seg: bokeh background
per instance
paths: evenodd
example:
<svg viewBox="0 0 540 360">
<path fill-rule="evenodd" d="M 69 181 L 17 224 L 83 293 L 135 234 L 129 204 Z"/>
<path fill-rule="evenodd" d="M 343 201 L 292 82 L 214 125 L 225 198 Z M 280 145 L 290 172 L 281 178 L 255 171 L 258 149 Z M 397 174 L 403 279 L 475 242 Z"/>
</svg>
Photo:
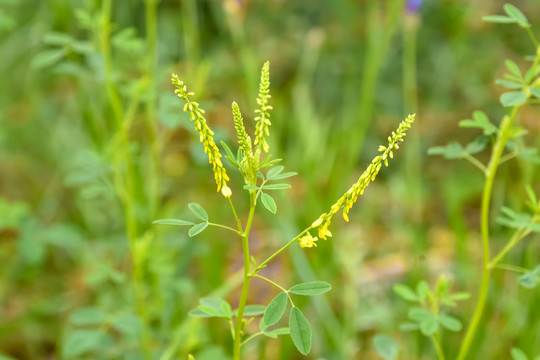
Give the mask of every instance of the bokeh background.
<svg viewBox="0 0 540 360">
<path fill-rule="evenodd" d="M 215 190 L 212 173 L 199 140 L 169 82 L 173 71 L 196 93 L 218 140 L 236 143 L 230 104 L 237 101 L 252 132 L 260 67 L 268 59 L 271 64 L 272 122 L 270 142 L 273 156 L 281 158 L 287 170 L 299 172 L 288 192 L 277 197 L 278 215 L 260 210 L 253 227 L 252 249 L 259 260 L 300 232 L 323 212 L 355 181 L 389 134 L 408 113 L 417 112 L 417 122 L 394 159 L 351 211 L 349 224 L 335 217 L 332 239 L 308 250 L 294 246 L 266 269 L 266 275 L 285 286 L 316 279 L 333 283 L 333 290 L 324 296 L 298 300 L 314 329 L 313 349 L 307 359 L 379 359 L 370 340 L 377 333 L 389 334 L 401 345 L 401 359 L 432 359 L 435 355 L 428 340 L 418 333 L 400 333 L 397 326 L 406 319 L 407 304 L 392 293 L 391 286 L 399 281 L 413 286 L 423 278 L 432 284 L 441 273 L 453 280 L 452 291 L 469 291 L 474 296 L 451 312 L 466 324 L 474 307 L 480 269 L 479 210 L 483 176 L 470 164 L 427 155 L 427 148 L 455 141 L 466 143 L 478 134 L 457 124 L 481 108 L 496 122 L 505 112 L 497 100 L 503 89 L 493 83 L 504 71 L 504 59 L 509 58 L 523 65 L 534 49 L 522 28 L 481 22 L 482 16 L 502 13 L 502 1 L 431 0 L 408 5 L 405 0 L 145 0 L 0 0 L 0 359 L 185 359 L 190 352 L 198 360 L 229 359 L 231 344 L 228 326 L 220 320 L 188 318 L 187 314 L 201 296 L 218 295 L 236 303 L 242 263 L 241 242 L 214 228 L 190 239 L 185 228 L 150 225 L 155 218 L 189 218 L 186 205 L 194 200 L 204 206 L 215 223 L 234 224 L 225 201 Z M 470 358 L 506 359 L 515 345 L 531 355 L 540 353 L 540 293 L 518 287 L 515 273 L 495 272 L 486 311 Z M 493 199 L 495 215 L 502 204 L 522 209 L 525 184 L 539 190 L 539 167 L 518 159 L 501 167 Z M 302 359 L 289 338 L 253 340 L 245 349 L 246 359 Z M 527 240 L 508 256 L 508 262 L 530 268 L 538 264 L 538 241 Z M 529 145 L 538 147 L 540 126 L 538 110 L 527 106 L 520 115 Z M 254 279 L 249 303 L 266 305 L 277 292 Z M 540 1 L 510 1 L 540 26 Z M 463 334 L 443 333 L 443 346 L 449 358 L 454 357 Z M 241 214 L 246 215 L 240 177 L 233 174 L 231 186 Z M 493 224 L 493 242 L 498 248 L 508 239 L 509 230 Z"/>
</svg>

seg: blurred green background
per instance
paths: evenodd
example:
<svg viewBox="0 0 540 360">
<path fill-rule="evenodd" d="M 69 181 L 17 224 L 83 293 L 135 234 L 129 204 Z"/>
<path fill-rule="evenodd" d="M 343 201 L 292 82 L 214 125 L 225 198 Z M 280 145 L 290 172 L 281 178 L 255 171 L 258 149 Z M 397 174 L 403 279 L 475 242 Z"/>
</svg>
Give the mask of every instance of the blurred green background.
<svg viewBox="0 0 540 360">
<path fill-rule="evenodd" d="M 233 145 L 236 138 L 229 104 L 235 99 L 245 115 L 248 131 L 252 131 L 260 66 L 268 59 L 271 64 L 271 152 L 291 171 L 299 172 L 287 194 L 277 198 L 278 216 L 261 210 L 254 220 L 252 250 L 259 260 L 318 218 L 355 181 L 389 134 L 408 113 L 417 112 L 417 122 L 391 164 L 368 189 L 350 214 L 351 223 L 335 218 L 332 239 L 310 250 L 293 247 L 264 270 L 266 275 L 286 286 L 299 281 L 324 280 L 334 284 L 332 292 L 301 304 L 314 329 L 312 352 L 307 359 L 378 359 L 370 340 L 376 333 L 387 333 L 399 342 L 403 359 L 432 359 L 436 355 L 423 335 L 399 333 L 398 325 L 406 319 L 406 304 L 390 291 L 396 281 L 414 285 L 423 278 L 432 283 L 441 273 L 454 279 L 453 291 L 471 291 L 473 298 L 462 303 L 453 313 L 466 324 L 474 307 L 480 263 L 479 210 L 483 176 L 468 163 L 427 156 L 427 148 L 456 140 L 466 144 L 477 134 L 456 125 L 478 108 L 496 120 L 505 113 L 497 100 L 503 89 L 493 83 L 504 72 L 504 59 L 509 58 L 521 65 L 534 49 L 520 28 L 481 22 L 482 16 L 502 13 L 502 1 L 425 0 L 418 12 L 406 10 L 405 0 L 222 0 L 0 0 L 0 359 L 185 359 L 190 352 L 199 360 L 228 359 L 231 340 L 226 324 L 214 319 L 196 319 L 186 316 L 199 297 L 215 294 L 237 303 L 242 260 L 240 242 L 213 228 L 192 239 L 183 228 L 150 225 L 157 218 L 187 218 L 186 205 L 193 200 L 204 206 L 215 223 L 235 224 L 221 195 L 216 193 L 212 173 L 200 143 L 170 84 L 170 72 L 178 73 L 199 100 L 217 137 Z M 515 273 L 495 272 L 487 309 L 470 358 L 505 359 L 515 345 L 531 355 L 540 353 L 540 293 L 518 288 Z M 539 172 L 536 166 L 517 159 L 501 167 L 493 201 L 496 214 L 501 205 L 521 208 L 526 183 L 539 190 Z M 289 338 L 252 340 L 244 351 L 246 359 L 301 359 Z M 508 262 L 530 268 L 538 263 L 539 242 L 525 241 L 508 258 Z M 519 116 L 530 144 L 540 144 L 538 111 L 528 106 Z M 254 278 L 249 303 L 266 305 L 277 293 Z M 540 24 L 540 1 L 511 1 L 527 15 L 531 24 Z M 449 358 L 455 357 L 462 334 L 443 333 L 443 347 Z M 248 203 L 241 198 L 241 178 L 233 173 L 231 187 L 244 217 Z M 509 231 L 495 224 L 492 241 L 498 248 L 508 239 Z"/>
</svg>

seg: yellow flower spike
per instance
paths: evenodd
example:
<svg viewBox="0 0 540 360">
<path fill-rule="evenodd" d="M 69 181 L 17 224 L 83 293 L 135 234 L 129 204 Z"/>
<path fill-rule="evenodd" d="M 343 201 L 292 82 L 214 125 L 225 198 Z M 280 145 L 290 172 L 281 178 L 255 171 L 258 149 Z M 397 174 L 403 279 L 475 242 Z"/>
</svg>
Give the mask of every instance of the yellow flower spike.
<svg viewBox="0 0 540 360">
<path fill-rule="evenodd" d="M 343 207 L 343 217 L 345 221 L 349 222 L 348 214 L 353 205 L 364 192 L 369 183 L 375 180 L 383 164 L 388 167 L 388 158 L 393 159 L 393 149 L 398 149 L 398 143 L 403 141 L 406 134 L 406 130 L 410 128 L 415 119 L 415 114 L 408 116 L 405 120 L 400 123 L 397 130 L 393 132 L 388 138 L 388 146 L 379 146 L 378 151 L 382 153 L 376 156 L 361 175 L 358 180 L 342 197 L 338 199 L 336 203 L 332 205 L 330 211 L 321 215 L 312 225 L 312 228 L 318 228 L 318 236 L 323 239 L 332 235 L 328 228 L 334 215 Z M 324 220 L 324 226 L 322 224 Z"/>
<path fill-rule="evenodd" d="M 306 248 L 317 247 L 316 241 L 319 239 L 317 237 L 313 237 L 309 232 L 308 234 L 299 239 L 299 243 L 301 247 Z"/>
<path fill-rule="evenodd" d="M 261 75 L 257 103 L 260 108 L 255 111 L 257 115 L 255 118 L 256 124 L 254 145 L 259 149 L 263 149 L 267 153 L 269 149 L 269 146 L 266 141 L 265 135 L 269 137 L 269 126 L 271 125 L 269 112 L 273 107 L 267 104 L 271 96 L 269 92 L 270 83 L 269 78 L 270 75 L 269 70 L 269 63 L 267 60 L 264 64 L 261 70 Z"/>
<path fill-rule="evenodd" d="M 184 112 L 189 112 L 190 120 L 194 122 L 195 129 L 199 132 L 199 140 L 203 145 L 204 151 L 208 156 L 209 162 L 212 166 L 217 186 L 217 192 L 221 190 L 223 195 L 226 197 L 230 197 L 232 193 L 231 189 L 226 185 L 229 178 L 223 165 L 220 159 L 222 156 L 213 138 L 214 132 L 209 128 L 203 115 L 205 111 L 199 108 L 199 103 L 190 100 L 190 96 L 194 96 L 194 92 L 188 92 L 187 88 L 176 74 L 172 74 L 171 82 L 176 86 L 175 94 L 186 102 L 184 108 Z"/>
</svg>

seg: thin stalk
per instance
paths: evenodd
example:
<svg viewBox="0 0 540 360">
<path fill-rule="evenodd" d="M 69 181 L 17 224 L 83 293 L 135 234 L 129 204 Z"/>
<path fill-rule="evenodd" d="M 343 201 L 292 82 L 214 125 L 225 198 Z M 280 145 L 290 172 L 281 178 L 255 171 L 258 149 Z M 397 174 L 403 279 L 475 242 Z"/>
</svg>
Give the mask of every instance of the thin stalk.
<svg viewBox="0 0 540 360">
<path fill-rule="evenodd" d="M 238 227 L 239 232 L 243 233 L 243 229 L 241 223 L 239 219 L 236 211 L 231 199 L 231 197 L 229 197 L 227 198 L 234 216 L 236 223 Z"/>
<path fill-rule="evenodd" d="M 244 278 L 241 295 L 238 307 L 234 331 L 233 352 L 233 360 L 240 360 L 240 350 L 242 342 L 242 332 L 243 316 L 248 294 L 251 277 L 250 270 L 249 236 L 250 230 L 254 215 L 255 207 L 255 193 L 250 190 L 250 211 L 245 230 L 242 237 L 244 260 Z"/>
<path fill-rule="evenodd" d="M 230 227 L 223 225 L 215 223 L 208 222 L 208 225 L 211 226 L 212 226 L 225 229 L 233 232 L 241 236 L 243 236 L 243 234 L 242 232 Z"/>
<path fill-rule="evenodd" d="M 510 240 L 500 252 L 495 256 L 493 260 L 489 263 L 488 268 L 494 268 L 498 262 L 502 260 L 507 253 L 513 248 L 524 238 L 531 233 L 530 229 L 519 228 L 521 229 L 516 230 Z M 540 220 L 540 215 L 536 214 L 530 222 L 535 223 Z"/>
<path fill-rule="evenodd" d="M 445 360 L 444 352 L 443 352 L 441 344 L 440 337 L 438 333 L 435 334 L 430 337 L 430 338 L 434 346 L 439 360 Z"/>
<path fill-rule="evenodd" d="M 159 205 L 159 184 L 160 180 L 159 167 L 159 161 L 161 149 L 160 143 L 157 139 L 156 129 L 157 97 L 157 86 L 156 82 L 157 74 L 157 16 L 158 0 L 145 0 L 146 16 L 146 70 L 149 78 L 148 91 L 148 96 L 146 104 L 146 111 L 145 122 L 150 151 L 149 164 L 149 171 L 147 175 L 148 191 L 148 204 L 149 218 L 155 218 L 156 210 Z"/>
<path fill-rule="evenodd" d="M 520 106 L 514 106 L 510 115 L 503 118 L 497 139 L 492 150 L 492 154 L 488 165 L 482 198 L 481 209 L 481 226 L 483 257 L 481 283 L 476 307 L 472 319 L 460 348 L 457 360 L 463 360 L 466 358 L 480 322 L 486 302 L 490 279 L 491 271 L 489 267 L 490 260 L 489 237 L 489 224 L 490 204 L 493 186 L 497 169 L 506 143 L 509 137 L 509 133 L 518 110 Z"/>
<path fill-rule="evenodd" d="M 494 266 L 493 267 L 493 268 L 498 269 L 507 270 L 519 273 L 526 273 L 530 270 L 517 266 L 508 264 L 498 264 Z"/>
<path fill-rule="evenodd" d="M 259 278 L 273 285 L 279 289 L 283 292 L 288 292 L 287 290 L 278 284 L 271 280 L 263 276 L 256 274 L 251 276 Z"/>
<path fill-rule="evenodd" d="M 484 175 L 485 176 L 488 170 L 484 164 L 474 157 L 468 153 L 464 153 L 463 156 L 464 159 L 468 161 L 479 169 Z M 502 159 L 499 163 L 499 164 L 503 162 Z"/>
<path fill-rule="evenodd" d="M 275 252 L 275 253 L 270 256 L 259 265 L 257 267 L 254 271 L 253 274 L 257 274 L 260 270 L 266 266 L 266 264 L 286 249 L 299 239 L 299 238 L 312 228 L 310 227 L 309 227 L 304 230 L 298 235 L 281 248 Z"/>
</svg>

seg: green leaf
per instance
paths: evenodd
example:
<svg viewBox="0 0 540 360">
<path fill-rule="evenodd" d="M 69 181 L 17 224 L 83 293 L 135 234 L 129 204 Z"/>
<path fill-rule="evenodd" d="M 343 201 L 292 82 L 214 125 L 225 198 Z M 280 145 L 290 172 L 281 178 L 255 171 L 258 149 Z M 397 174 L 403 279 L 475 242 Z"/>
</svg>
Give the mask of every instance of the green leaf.
<svg viewBox="0 0 540 360">
<path fill-rule="evenodd" d="M 223 141 L 221 141 L 221 144 L 226 153 L 226 156 L 225 156 L 232 165 L 238 168 L 239 168 L 239 164 L 237 162 L 233 153 L 228 145 Z"/>
<path fill-rule="evenodd" d="M 491 16 L 486 16 L 482 17 L 482 20 L 487 22 L 502 23 L 517 23 L 517 20 L 514 19 L 506 16 L 500 15 L 493 15 Z"/>
<path fill-rule="evenodd" d="M 152 222 L 152 224 L 161 224 L 168 225 L 185 226 L 189 226 L 196 225 L 192 222 L 178 219 L 160 219 L 162 220 L 157 220 Z"/>
<path fill-rule="evenodd" d="M 513 360 L 528 360 L 528 358 L 527 356 L 521 349 L 517 348 L 512 348 L 511 351 L 511 355 Z"/>
<path fill-rule="evenodd" d="M 538 87 L 534 87 L 536 88 L 530 88 L 529 90 L 531 94 L 535 97 L 540 99 L 540 88 Z"/>
<path fill-rule="evenodd" d="M 497 133 L 498 128 L 490 122 L 486 114 L 481 111 L 477 110 L 473 112 L 473 120 L 466 119 L 459 122 L 459 127 L 474 128 L 479 128 L 483 130 L 484 134 L 488 136 L 492 134 Z"/>
<path fill-rule="evenodd" d="M 194 202 L 192 202 L 188 204 L 188 209 L 198 218 L 204 221 L 208 221 L 208 215 L 202 206 Z"/>
<path fill-rule="evenodd" d="M 70 359 L 78 357 L 86 353 L 103 348 L 110 338 L 102 330 L 96 329 L 86 329 L 84 330 L 77 330 L 68 332 L 62 347 L 62 354 L 64 358 Z"/>
<path fill-rule="evenodd" d="M 315 281 L 309 282 L 299 284 L 294 286 L 289 289 L 289 292 L 298 295 L 311 296 L 323 294 L 331 290 L 331 284 L 323 281 Z"/>
<path fill-rule="evenodd" d="M 504 61 L 507 67 L 510 71 L 511 73 L 520 78 L 522 77 L 522 74 L 517 64 L 511 60 L 508 59 Z"/>
<path fill-rule="evenodd" d="M 523 287 L 529 289 L 535 288 L 537 286 L 539 282 L 539 277 L 535 272 L 534 270 L 526 273 L 518 277 L 518 283 Z"/>
<path fill-rule="evenodd" d="M 262 169 L 273 165 L 283 160 L 281 159 L 275 159 L 271 160 L 270 154 L 269 156 L 267 156 L 259 166 L 259 169 Z"/>
<path fill-rule="evenodd" d="M 466 292 L 461 292 L 457 293 L 451 294 L 446 298 L 449 300 L 454 301 L 458 301 L 465 300 L 470 298 L 470 294 Z"/>
<path fill-rule="evenodd" d="M 412 320 L 419 322 L 422 322 L 428 320 L 435 319 L 435 318 L 434 314 L 427 310 L 423 308 L 419 307 L 414 307 L 408 310 L 408 317 Z"/>
<path fill-rule="evenodd" d="M 287 173 L 282 173 L 273 177 L 272 180 L 280 180 L 294 176 L 295 176 L 299 173 L 295 172 L 285 172 Z"/>
<path fill-rule="evenodd" d="M 508 16 L 518 21 L 519 25 L 523 27 L 528 27 L 529 23 L 526 17 L 518 8 L 513 5 L 506 3 L 503 7 Z"/>
<path fill-rule="evenodd" d="M 263 320 L 266 326 L 267 327 L 272 326 L 280 320 L 284 314 L 286 310 L 288 299 L 288 293 L 282 292 L 273 299 L 265 310 Z"/>
<path fill-rule="evenodd" d="M 69 321 L 71 324 L 76 325 L 82 326 L 87 325 L 99 325 L 104 322 L 107 316 L 105 312 L 99 308 L 93 307 L 87 307 L 78 310 L 71 314 Z"/>
<path fill-rule="evenodd" d="M 142 328 L 142 323 L 139 317 L 132 313 L 126 313 L 114 318 L 112 322 L 113 327 L 124 335 L 127 336 L 137 337 L 140 333 Z"/>
<path fill-rule="evenodd" d="M 230 308 L 229 304 L 225 300 L 221 298 L 215 297 L 204 297 L 198 300 L 200 304 L 198 308 L 189 311 L 188 315 L 196 317 L 211 317 L 232 318 L 232 309 L 229 313 Z"/>
<path fill-rule="evenodd" d="M 399 329 L 406 332 L 409 331 L 415 331 L 420 329 L 420 325 L 418 323 L 406 322 L 401 324 L 400 323 Z"/>
<path fill-rule="evenodd" d="M 420 329 L 423 335 L 428 336 L 430 336 L 437 332 L 439 325 L 439 323 L 435 317 L 431 318 L 433 319 L 428 319 L 420 323 Z"/>
<path fill-rule="evenodd" d="M 525 103 L 527 99 L 527 95 L 522 91 L 511 91 L 513 92 L 509 92 L 503 93 L 500 97 L 500 101 L 503 106 L 506 107 L 516 106 Z"/>
<path fill-rule="evenodd" d="M 244 309 L 244 316 L 256 316 L 263 315 L 266 309 L 266 306 L 262 305 L 246 305 Z M 237 309 L 233 311 L 233 315 L 236 316 L 237 314 Z"/>
<path fill-rule="evenodd" d="M 378 354 L 382 357 L 387 360 L 393 360 L 397 358 L 399 351 L 399 347 L 397 343 L 393 339 L 386 335 L 378 334 L 373 339 L 373 343 L 376 350 Z"/>
<path fill-rule="evenodd" d="M 417 284 L 416 291 L 420 301 L 424 301 L 428 295 L 430 291 L 429 285 L 428 285 L 426 281 L 422 280 Z"/>
<path fill-rule="evenodd" d="M 453 142 L 443 147 L 442 146 L 432 147 L 428 149 L 428 155 L 441 155 L 448 159 L 454 159 L 461 158 L 466 150 L 457 142 Z"/>
<path fill-rule="evenodd" d="M 275 176 L 279 174 L 284 170 L 284 166 L 275 166 L 277 167 L 273 167 L 266 173 L 266 177 L 268 180 L 272 180 L 274 177 Z"/>
<path fill-rule="evenodd" d="M 402 284 L 395 284 L 393 287 L 393 291 L 398 295 L 404 299 L 408 301 L 414 302 L 418 302 L 419 298 L 413 290 L 407 286 Z"/>
<path fill-rule="evenodd" d="M 193 237 L 197 235 L 203 231 L 208 226 L 208 222 L 204 222 L 195 225 L 189 229 L 188 233 L 189 237 Z"/>
<path fill-rule="evenodd" d="M 462 326 L 461 322 L 457 319 L 451 316 L 444 314 L 440 313 L 442 314 L 439 314 L 439 321 L 442 326 L 447 329 L 451 331 L 458 332 L 462 330 Z"/>
<path fill-rule="evenodd" d="M 249 185 L 245 185 L 242 187 L 246 190 L 259 190 L 259 187 L 257 186 Z"/>
<path fill-rule="evenodd" d="M 277 212 L 277 206 L 275 200 L 269 195 L 265 193 L 262 193 L 261 196 L 261 201 L 265 208 L 274 214 Z"/>
<path fill-rule="evenodd" d="M 233 313 L 231 307 L 228 302 L 224 301 L 221 304 L 221 310 L 223 314 L 226 318 L 231 319 L 233 315 Z"/>
<path fill-rule="evenodd" d="M 267 185 L 262 186 L 262 189 L 267 190 L 279 190 L 292 188 L 290 184 L 269 184 Z"/>
<path fill-rule="evenodd" d="M 511 89 L 520 89 L 524 87 L 525 86 L 521 83 L 516 82 L 502 79 L 496 79 L 495 82 L 498 85 Z"/>
<path fill-rule="evenodd" d="M 294 344 L 300 353 L 306 355 L 310 352 L 312 339 L 311 338 L 311 328 L 309 323 L 301 311 L 296 307 L 291 308 L 289 321 L 290 335 L 292 339 Z"/>
<path fill-rule="evenodd" d="M 70 35 L 66 33 L 52 31 L 45 34 L 43 39 L 45 43 L 51 45 L 64 46 L 69 44 L 73 42 L 74 38 Z"/>
<path fill-rule="evenodd" d="M 263 331 L 263 335 L 268 336 L 266 337 L 276 338 L 280 335 L 285 335 L 290 334 L 290 329 L 288 328 L 280 328 L 270 331 Z"/>
<path fill-rule="evenodd" d="M 483 135 L 479 137 L 478 137 L 470 143 L 465 147 L 465 151 L 470 154 L 475 154 L 485 149 L 487 145 L 490 141 L 490 137 Z"/>
<path fill-rule="evenodd" d="M 212 310 L 212 314 L 207 313 L 204 311 L 198 308 L 194 308 L 196 309 L 191 309 L 188 313 L 189 316 L 196 317 L 206 318 L 220 316 L 218 315 L 213 315 L 214 312 Z"/>
<path fill-rule="evenodd" d="M 44 50 L 40 52 L 33 57 L 31 61 L 31 67 L 35 69 L 40 69 L 51 66 L 58 62 L 65 56 L 66 52 L 65 48 L 57 48 L 51 49 Z"/>
</svg>

